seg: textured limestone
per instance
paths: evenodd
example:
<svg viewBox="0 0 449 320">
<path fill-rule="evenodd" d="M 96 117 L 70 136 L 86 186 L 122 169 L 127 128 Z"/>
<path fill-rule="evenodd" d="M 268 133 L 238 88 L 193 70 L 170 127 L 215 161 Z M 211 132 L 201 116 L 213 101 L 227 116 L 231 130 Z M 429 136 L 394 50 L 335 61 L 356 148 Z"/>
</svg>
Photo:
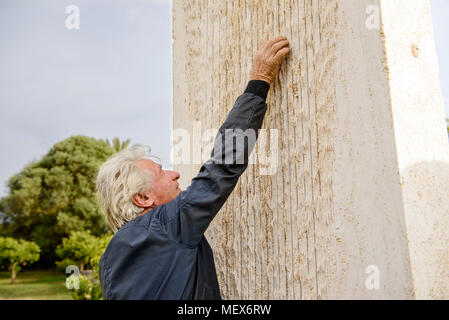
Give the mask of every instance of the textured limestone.
<svg viewBox="0 0 449 320">
<path fill-rule="evenodd" d="M 193 141 L 208 128 L 218 129 L 238 96 L 246 87 L 254 53 L 266 39 L 281 34 L 289 38 L 291 51 L 270 91 L 264 129 L 278 129 L 278 143 L 260 141 L 253 153 L 257 162 L 262 150 L 279 146 L 277 171 L 271 175 L 260 175 L 261 164 L 250 165 L 234 192 L 205 234 L 214 248 L 217 271 L 223 297 L 235 299 L 414 298 L 449 298 L 449 223 L 448 219 L 449 153 L 428 0 L 384 0 L 173 0 L 174 129 L 183 128 L 190 132 Z M 196 160 L 194 165 L 180 165 L 176 168 L 182 173 L 181 184 L 185 187 L 201 166 Z M 210 140 L 191 144 L 192 159 L 211 152 Z M 379 8 L 379 29 L 367 28 L 368 6 Z M 379 289 L 370 290 L 366 284 L 371 265 L 379 269 Z M 194 124 L 201 121 L 201 128 Z"/>
</svg>

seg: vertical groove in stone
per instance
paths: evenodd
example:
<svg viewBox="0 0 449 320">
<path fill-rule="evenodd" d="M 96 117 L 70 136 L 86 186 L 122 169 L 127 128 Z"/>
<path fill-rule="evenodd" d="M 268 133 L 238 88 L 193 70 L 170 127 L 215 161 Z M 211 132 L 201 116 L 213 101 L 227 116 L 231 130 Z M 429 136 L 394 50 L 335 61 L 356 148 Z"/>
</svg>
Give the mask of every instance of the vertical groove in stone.
<svg viewBox="0 0 449 320">
<path fill-rule="evenodd" d="M 243 207 L 239 210 L 242 218 L 241 244 L 240 253 L 242 258 L 241 275 L 242 273 L 241 286 L 241 298 L 246 300 L 249 299 L 250 268 L 249 263 L 249 250 L 250 246 L 248 242 L 249 240 L 249 217 L 250 212 L 248 192 L 248 186 L 251 182 L 248 180 L 248 176 L 246 173 L 242 178 L 241 182 Z M 245 58 L 246 49 L 244 45 L 246 37 L 244 23 L 246 20 L 246 12 L 244 4 L 242 0 L 237 0 L 233 12 L 238 23 L 238 28 L 237 30 L 239 38 L 239 42 L 241 45 L 239 48 L 239 77 L 238 88 L 244 88 L 244 80 L 246 73 L 246 56 Z"/>
<path fill-rule="evenodd" d="M 293 299 L 299 299 L 301 295 L 301 290 L 299 284 L 301 279 L 298 276 L 299 265 L 297 261 L 298 248 L 299 244 L 297 240 L 298 228 L 298 224 L 297 215 L 300 214 L 298 200 L 298 176 L 297 172 L 298 168 L 298 159 L 297 140 L 299 139 L 297 127 L 297 110 L 300 106 L 300 102 L 298 100 L 298 90 L 295 72 L 287 72 L 288 76 L 287 80 L 290 100 L 288 102 L 290 106 L 289 111 L 289 140 L 288 144 L 291 146 L 290 150 L 292 171 L 291 178 L 291 194 L 292 212 L 290 224 L 291 243 L 292 251 L 292 258 L 291 265 L 293 266 L 292 275 L 292 283 Z M 289 0 L 288 5 L 289 23 L 290 27 L 288 31 L 288 38 L 291 39 L 291 46 L 298 48 L 297 29 L 297 8 L 295 0 Z M 295 55 L 290 55 L 289 58 L 293 66 L 298 65 L 297 56 Z"/>
<path fill-rule="evenodd" d="M 232 0 L 226 1 L 184 0 L 186 40 L 185 57 L 188 98 L 186 104 L 192 119 L 201 121 L 201 131 L 213 128 L 217 129 L 225 119 L 232 106 L 247 84 L 255 52 L 266 39 L 281 34 L 289 37 L 291 52 L 283 65 L 267 99 L 268 107 L 263 129 L 277 129 L 278 141 L 272 144 L 270 131 L 261 135 L 251 158 L 258 164 L 250 164 L 230 198 L 212 223 L 206 235 L 213 248 L 219 282 L 224 299 L 308 299 L 323 298 L 326 293 L 329 264 L 327 252 L 332 249 L 332 181 L 331 172 L 334 158 L 330 125 L 335 111 L 335 75 L 333 71 L 335 59 L 335 15 L 337 0 L 320 1 L 316 0 Z M 270 164 L 259 164 L 277 143 L 278 165 L 273 175 L 260 176 L 261 169 Z M 209 153 L 203 144 L 203 153 Z"/>
<path fill-rule="evenodd" d="M 272 279 L 272 297 L 281 297 L 284 290 L 281 286 L 281 267 L 280 258 L 283 251 L 281 248 L 282 241 L 280 239 L 282 228 L 279 227 L 283 224 L 280 218 L 281 211 L 277 209 L 279 205 L 279 199 L 278 194 L 279 182 L 278 184 L 279 177 L 277 173 L 268 179 L 267 180 L 271 187 L 272 192 L 270 201 L 272 210 L 273 232 L 273 243 L 274 251 L 273 249 L 274 261 Z M 276 84 L 272 84 L 272 93 L 270 94 L 268 102 L 269 106 L 269 113 L 270 121 L 266 123 L 265 129 L 278 129 L 273 114 L 276 111 L 277 101 L 271 97 L 278 97 L 275 93 L 276 89 Z M 277 17 L 278 17 L 278 5 L 276 5 L 271 12 L 273 34 L 276 34 L 279 25 Z M 268 150 L 272 148 L 270 139 L 270 143 L 266 147 L 267 150 L 263 150 L 269 154 Z M 271 140 L 271 134 L 269 136 Z"/>
<path fill-rule="evenodd" d="M 252 298 L 255 299 L 259 298 L 258 283 L 258 243 L 259 242 L 258 235 L 260 231 L 260 228 L 258 224 L 259 219 L 258 210 L 260 208 L 257 202 L 258 193 L 256 193 L 256 187 L 257 183 L 254 178 L 256 175 L 255 170 L 258 166 L 254 166 L 250 173 L 249 177 L 253 178 L 252 191 L 253 189 L 252 198 L 252 212 L 251 212 L 253 224 L 252 225 L 254 231 L 253 236 L 252 255 L 253 269 L 252 267 L 253 280 L 251 288 L 252 290 Z M 251 56 L 252 56 L 257 45 L 257 39 L 255 35 L 257 35 L 257 13 L 254 8 L 254 4 L 252 0 L 247 3 L 247 9 L 250 13 L 251 19 L 251 34 L 249 37 L 251 44 L 251 49 L 246 53 Z"/>
<path fill-rule="evenodd" d="M 247 242 L 248 262 L 248 299 L 255 299 L 255 294 L 256 292 L 254 286 L 256 280 L 255 275 L 255 270 L 256 266 L 255 261 L 255 236 L 256 232 L 255 225 L 255 215 L 253 210 L 254 204 L 254 198 L 250 195 L 254 192 L 251 184 L 254 185 L 250 178 L 253 174 L 254 166 L 249 166 L 246 176 L 247 188 L 247 196 L 248 210 L 246 213 L 248 216 L 248 238 Z M 242 86 L 245 86 L 247 76 L 250 72 L 251 63 L 249 60 L 252 54 L 252 39 L 253 39 L 251 30 L 252 22 L 252 10 L 248 9 L 248 5 L 246 0 L 242 0 L 245 7 L 244 28 L 243 32 L 245 33 L 243 46 L 244 44 L 245 48 L 244 55 L 246 72 L 242 76 Z"/>
<path fill-rule="evenodd" d="M 232 244 L 231 249 L 233 258 L 234 269 L 232 286 L 234 290 L 234 295 L 237 299 L 241 299 L 240 282 L 241 275 L 240 272 L 241 265 L 240 254 L 240 234 L 239 217 L 241 208 L 238 206 L 241 202 L 241 192 L 240 183 L 238 183 L 234 191 L 235 194 L 231 201 L 232 223 Z M 235 81 L 233 72 L 236 68 L 234 62 L 237 48 L 231 49 L 231 46 L 227 45 L 225 49 L 223 58 L 225 62 L 226 77 L 227 83 L 225 88 L 227 96 L 226 100 L 227 105 L 231 106 L 234 101 L 234 97 L 231 97 L 231 93 L 237 91 L 234 88 L 234 81 Z M 223 30 L 226 35 L 226 44 L 238 42 L 238 40 L 233 31 L 232 11 L 231 10 L 232 1 L 224 1 L 224 10 L 223 14 L 226 18 L 226 23 L 223 24 L 224 30 Z"/>
<path fill-rule="evenodd" d="M 287 227 L 286 223 L 288 220 L 289 204 L 288 197 L 289 199 L 288 184 L 288 157 L 282 157 L 281 166 L 282 173 L 281 177 L 282 191 L 282 225 L 284 249 L 284 257 L 283 266 L 285 270 L 285 298 L 289 299 L 289 267 L 288 263 L 289 259 L 289 248 Z M 285 66 L 281 66 L 279 72 L 279 76 L 276 82 L 278 92 L 276 96 L 279 96 L 278 109 L 278 124 L 277 128 L 279 131 L 282 143 L 281 144 L 281 150 L 287 150 L 288 148 L 286 138 L 288 133 L 285 125 L 286 121 L 285 117 L 286 115 L 285 92 L 281 86 L 281 82 L 285 82 L 283 70 Z M 282 33 L 284 26 L 284 15 L 283 0 L 279 0 L 278 7 L 278 15 L 279 26 L 278 33 Z"/>
<path fill-rule="evenodd" d="M 294 272 L 295 267 L 294 262 L 293 232 L 292 226 L 292 222 L 295 209 L 295 190 L 293 189 L 295 184 L 294 177 L 295 176 L 293 168 L 295 163 L 289 159 L 288 164 L 288 171 L 289 173 L 287 178 L 290 189 L 289 190 L 289 203 L 290 207 L 288 221 L 290 222 L 285 226 L 288 228 L 289 240 L 288 239 L 290 251 L 288 264 L 290 269 L 289 272 L 289 287 L 291 294 L 290 299 L 295 299 Z M 287 98 L 286 107 L 287 111 L 286 115 L 287 137 L 288 154 L 291 155 L 293 151 L 294 130 L 292 126 L 293 122 L 292 114 L 292 110 L 295 106 L 293 99 L 292 101 L 293 95 L 291 91 L 292 76 L 291 72 L 288 72 L 284 63 L 285 81 L 288 85 L 286 86 Z M 291 36 L 291 28 L 292 24 L 291 17 L 291 1 L 285 0 L 286 6 L 287 25 L 291 27 L 286 29 L 285 33 L 290 40 Z"/>
<path fill-rule="evenodd" d="M 219 108 L 217 126 L 225 120 L 225 113 L 229 110 L 229 106 L 227 104 L 227 86 L 226 55 L 225 51 L 226 49 L 226 33 L 227 29 L 225 26 L 228 20 L 224 13 L 225 0 L 218 3 L 219 13 L 219 50 L 216 58 L 219 60 L 219 70 L 217 70 L 219 77 L 219 84 L 220 99 L 218 102 Z M 226 270 L 226 283 L 227 289 L 224 296 L 235 296 L 235 285 L 234 280 L 235 276 L 232 264 L 235 258 L 232 251 L 232 244 L 234 231 L 233 228 L 233 207 L 232 207 L 234 196 L 228 200 L 225 206 L 225 211 L 227 214 L 223 215 L 224 223 L 226 227 L 226 232 L 224 235 L 224 239 L 225 243 L 224 247 L 226 254 L 225 266 Z"/>
<path fill-rule="evenodd" d="M 315 160 L 314 147 L 315 138 L 314 136 L 315 106 L 314 84 L 315 68 L 313 34 L 313 13 L 312 0 L 306 0 L 306 6 L 307 20 L 306 18 L 307 28 L 308 54 L 308 74 L 308 98 L 309 102 L 308 106 L 309 110 L 308 124 L 310 153 L 310 171 L 309 175 L 311 182 L 311 209 L 311 224 L 310 249 L 311 277 L 314 282 L 312 299 L 316 299 L 317 295 L 318 285 L 316 271 L 316 241 L 315 218 L 316 205 L 315 204 L 315 196 L 316 192 L 314 182 Z"/>
<path fill-rule="evenodd" d="M 313 76 L 311 85 L 313 101 L 311 119 L 311 133 L 313 150 L 312 155 L 312 175 L 313 197 L 313 212 L 314 248 L 314 257 L 316 290 L 316 298 L 320 297 L 319 293 L 320 289 L 318 274 L 319 267 L 317 263 L 318 261 L 317 257 L 319 253 L 317 248 L 319 245 L 317 242 L 317 238 L 319 237 L 317 224 L 318 224 L 317 214 L 320 188 L 318 182 L 318 154 L 317 150 L 318 144 L 318 139 L 316 125 L 316 113 L 317 105 L 316 107 L 317 85 L 317 71 L 316 73 L 317 65 L 317 52 L 319 52 L 319 35 L 317 35 L 317 9 L 316 5 L 318 2 L 312 0 L 311 5 L 312 12 L 311 19 L 311 33 L 313 64 Z"/>
<path fill-rule="evenodd" d="M 307 217 L 305 213 L 307 207 L 305 202 L 306 196 L 305 169 L 304 165 L 305 161 L 305 147 L 304 140 L 305 142 L 304 125 L 304 110 L 306 105 L 305 101 L 306 97 L 305 74 L 305 39 L 303 35 L 304 15 L 304 8 L 300 5 L 304 4 L 303 0 L 297 0 L 297 11 L 298 31 L 298 52 L 299 58 L 298 62 L 299 70 L 300 101 L 299 112 L 299 122 L 301 126 L 301 138 L 299 148 L 300 155 L 299 159 L 301 166 L 301 176 L 300 174 L 302 188 L 299 199 L 301 198 L 300 204 L 302 209 L 298 221 L 299 219 L 298 228 L 299 226 L 298 238 L 299 248 L 298 253 L 297 264 L 298 272 L 302 275 L 302 279 L 300 283 L 301 287 L 301 299 L 305 298 L 305 283 L 307 280 L 307 273 L 306 275 L 307 265 L 306 254 L 307 250 L 306 246 L 307 224 L 306 226 Z"/>
<path fill-rule="evenodd" d="M 282 227 L 282 210 L 280 206 L 282 201 L 279 195 L 279 187 L 282 187 L 282 177 L 277 174 L 270 178 L 269 180 L 272 186 L 272 196 L 270 200 L 273 208 L 273 217 L 276 217 L 276 233 L 275 231 L 276 250 L 278 255 L 276 261 L 277 267 L 275 268 L 277 272 L 277 278 L 276 276 L 277 283 L 273 283 L 274 290 L 273 295 L 280 295 L 282 300 L 282 295 L 285 291 L 283 287 L 283 283 L 285 285 L 282 269 L 283 264 L 282 262 L 282 254 L 286 252 L 282 246 L 283 242 L 281 241 Z M 268 101 L 269 106 L 269 111 L 268 115 L 270 120 L 265 127 L 272 129 L 279 130 L 279 119 L 276 115 L 278 114 L 279 102 L 278 88 L 274 82 L 272 86 L 271 94 Z M 273 8 L 271 16 L 273 20 L 271 23 L 272 34 L 276 33 L 279 25 L 278 10 L 278 0 Z M 279 167 L 277 172 L 280 172 Z"/>
<path fill-rule="evenodd" d="M 313 102 L 311 112 L 311 144 L 312 148 L 311 157 L 312 164 L 311 165 L 312 188 L 313 210 L 313 240 L 314 252 L 315 286 L 316 298 L 319 298 L 319 290 L 317 257 L 317 227 L 316 229 L 317 219 L 316 215 L 317 207 L 317 199 L 318 191 L 316 179 L 317 165 L 317 154 L 316 150 L 317 146 L 316 117 L 316 89 L 317 91 L 316 82 L 316 64 L 318 63 L 316 59 L 316 43 L 318 38 L 315 33 L 316 29 L 315 27 L 317 19 L 316 18 L 317 13 L 314 7 L 318 2 L 310 0 L 311 13 L 311 28 L 310 33 L 312 46 L 311 47 L 313 60 L 312 69 L 311 95 Z"/>
<path fill-rule="evenodd" d="M 205 82 L 206 92 L 206 99 L 204 108 L 206 113 L 202 121 L 202 128 L 203 132 L 209 128 L 211 128 L 211 115 L 210 108 L 213 108 L 211 87 L 212 89 L 214 85 L 213 78 L 213 57 L 211 53 L 211 42 L 213 45 L 213 38 L 211 35 L 211 6 L 207 6 L 207 0 L 203 0 L 202 4 L 206 11 L 203 18 L 206 21 L 205 26 L 205 35 L 203 41 L 203 46 L 206 58 L 206 62 L 204 66 L 205 72 L 205 76 L 206 84 Z M 211 150 L 206 150 L 206 146 L 208 146 L 208 141 L 201 140 L 202 144 L 202 155 L 208 154 Z M 209 241 L 213 243 L 217 242 L 216 233 L 213 232 L 208 234 Z M 216 259 L 221 260 L 221 256 L 217 256 Z M 205 157 L 203 156 L 202 161 Z"/>
<path fill-rule="evenodd" d="M 237 237 L 239 237 L 237 249 L 239 258 L 237 263 L 241 264 L 238 267 L 238 271 L 240 275 L 239 279 L 239 299 L 245 299 L 245 287 L 244 283 L 248 275 L 244 270 L 246 269 L 247 265 L 246 260 L 244 257 L 244 251 L 246 247 L 246 225 L 247 199 L 246 186 L 248 182 L 245 174 L 239 182 L 238 187 L 240 203 L 236 200 L 234 208 L 238 214 L 238 233 Z M 232 29 L 232 38 L 237 40 L 235 41 L 242 44 L 240 23 L 241 19 L 241 10 L 239 0 L 232 0 L 231 3 L 232 7 L 228 15 L 231 19 Z M 231 66 L 234 66 L 232 76 L 234 80 L 237 80 L 236 90 L 241 90 L 241 79 L 242 73 L 241 60 L 242 62 L 241 46 L 237 47 L 238 53 L 233 58 Z"/>
<path fill-rule="evenodd" d="M 222 121 L 222 108 L 224 107 L 222 90 L 224 81 L 221 56 L 222 48 L 222 25 L 224 18 L 222 14 L 222 9 L 221 5 L 215 5 L 214 7 L 216 10 L 217 20 L 216 30 L 217 28 L 217 36 L 216 53 L 214 58 L 218 61 L 216 71 L 218 86 L 216 87 L 218 99 L 215 103 L 218 108 L 213 125 L 215 126 L 219 126 L 219 122 Z M 230 228 L 228 215 L 221 215 L 222 220 L 221 223 L 222 229 L 220 233 L 221 237 L 221 248 L 223 248 L 224 258 L 223 264 L 222 266 L 225 271 L 225 277 L 222 281 L 226 284 L 223 290 L 223 296 L 233 296 L 229 288 L 232 287 L 231 280 L 231 273 L 229 269 L 228 261 L 232 258 L 229 251 L 228 246 Z M 228 203 L 224 206 L 227 213 L 228 211 L 229 204 Z"/>
<path fill-rule="evenodd" d="M 308 144 L 309 140 L 307 129 L 308 127 L 308 110 L 309 106 L 308 83 L 308 48 L 306 33 L 307 35 L 306 20 L 307 14 L 305 4 L 305 0 L 302 0 L 299 12 L 300 26 L 300 34 L 302 46 L 301 59 L 301 67 L 304 71 L 301 75 L 301 85 L 303 98 L 303 102 L 301 108 L 301 124 L 303 127 L 302 143 L 303 151 L 303 159 L 302 166 L 304 186 L 304 200 L 303 198 L 304 208 L 301 216 L 302 238 L 303 242 L 302 251 L 300 254 L 303 262 L 303 271 L 301 272 L 304 276 L 304 299 L 310 299 L 310 292 L 313 290 L 310 282 L 309 241 L 310 227 L 310 213 L 311 207 L 309 199 L 310 189 L 309 178 L 308 180 L 309 172 L 308 168 L 310 148 Z"/>
<path fill-rule="evenodd" d="M 296 192 L 295 187 L 296 183 L 295 178 L 295 162 L 290 160 L 289 161 L 289 176 L 288 174 L 290 190 L 289 191 L 290 208 L 289 215 L 289 223 L 287 224 L 289 236 L 290 257 L 289 261 L 290 271 L 290 288 L 292 293 L 291 298 L 296 300 L 295 284 L 294 275 L 295 271 L 294 256 L 294 247 L 293 218 L 297 212 L 296 202 L 297 200 L 295 196 Z M 292 156 L 295 146 L 295 134 L 293 126 L 294 120 L 294 113 L 293 111 L 296 105 L 295 103 L 291 85 L 293 82 L 293 74 L 285 69 L 286 83 L 288 84 L 286 89 L 288 93 L 287 110 L 287 117 L 288 133 L 287 137 L 288 153 Z M 292 5 L 291 0 L 285 0 L 286 4 L 286 21 L 290 28 L 287 28 L 286 35 L 288 39 L 292 39 L 292 28 L 293 24 L 292 17 Z"/>
<path fill-rule="evenodd" d="M 259 299 L 264 299 L 265 295 L 264 288 L 264 277 L 265 249 L 265 230 L 263 222 L 263 216 L 265 209 L 265 201 L 264 194 L 260 194 L 260 190 L 266 191 L 266 186 L 263 182 L 265 177 L 258 177 L 257 172 L 253 172 L 254 176 L 253 177 L 254 181 L 258 181 L 255 184 L 256 189 L 255 190 L 260 204 L 261 205 L 257 206 L 256 215 L 258 222 L 260 232 L 258 233 L 257 250 L 256 254 L 257 258 L 257 270 L 258 278 L 256 281 L 256 291 Z M 263 38 L 263 22 L 261 18 L 260 10 L 262 5 L 261 0 L 255 0 L 254 3 L 256 32 L 255 34 L 254 51 L 261 45 L 259 40 L 262 35 Z"/>
<path fill-rule="evenodd" d="M 266 176 L 262 176 L 259 180 L 261 185 L 261 190 L 264 190 L 262 197 L 262 224 L 264 232 L 262 238 L 264 257 L 262 273 L 267 275 L 263 279 L 264 290 L 263 291 L 263 299 L 269 299 L 274 289 L 272 284 L 273 264 L 273 259 L 271 255 L 273 251 L 272 249 L 273 235 L 272 228 L 273 230 L 272 221 L 273 213 L 272 206 L 270 206 L 272 199 L 272 193 L 269 180 Z M 259 32 L 263 39 L 270 28 L 272 15 L 270 14 L 269 9 L 264 15 L 260 8 L 267 8 L 268 4 L 267 0 L 259 1 L 258 10 L 261 18 L 259 24 L 259 25 L 263 26 L 263 30 Z M 262 41 L 258 41 L 257 50 L 260 46 Z"/>
</svg>

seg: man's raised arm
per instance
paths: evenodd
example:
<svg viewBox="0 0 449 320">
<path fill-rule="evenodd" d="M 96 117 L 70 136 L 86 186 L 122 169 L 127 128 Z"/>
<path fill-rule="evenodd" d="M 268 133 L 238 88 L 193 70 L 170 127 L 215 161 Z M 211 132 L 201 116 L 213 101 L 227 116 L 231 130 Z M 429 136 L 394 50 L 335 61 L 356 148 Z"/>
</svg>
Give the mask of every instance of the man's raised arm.
<svg viewBox="0 0 449 320">
<path fill-rule="evenodd" d="M 255 145 L 267 108 L 266 99 L 270 86 L 276 78 L 280 66 L 284 57 L 289 53 L 288 42 L 285 37 L 280 36 L 267 41 L 259 50 L 255 56 L 251 73 L 251 79 L 245 91 L 236 101 L 226 120 L 220 128 L 215 141 L 211 157 L 201 168 L 198 175 L 193 179 L 191 185 L 174 200 L 166 205 L 160 217 L 161 225 L 174 240 L 185 244 L 194 246 L 198 244 L 210 223 L 221 208 L 235 187 L 239 178 L 247 168 L 249 156 Z"/>
</svg>

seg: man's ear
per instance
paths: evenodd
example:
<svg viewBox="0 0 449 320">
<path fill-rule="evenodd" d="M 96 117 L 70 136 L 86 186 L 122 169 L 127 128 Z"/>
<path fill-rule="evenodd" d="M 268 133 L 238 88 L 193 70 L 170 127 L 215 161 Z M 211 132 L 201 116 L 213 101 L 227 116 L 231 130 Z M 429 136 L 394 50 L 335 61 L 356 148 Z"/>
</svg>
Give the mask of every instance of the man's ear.
<svg viewBox="0 0 449 320">
<path fill-rule="evenodd" d="M 149 208 L 153 206 L 154 204 L 154 200 L 147 194 L 136 194 L 132 196 L 132 201 L 137 207 L 144 208 Z"/>
</svg>

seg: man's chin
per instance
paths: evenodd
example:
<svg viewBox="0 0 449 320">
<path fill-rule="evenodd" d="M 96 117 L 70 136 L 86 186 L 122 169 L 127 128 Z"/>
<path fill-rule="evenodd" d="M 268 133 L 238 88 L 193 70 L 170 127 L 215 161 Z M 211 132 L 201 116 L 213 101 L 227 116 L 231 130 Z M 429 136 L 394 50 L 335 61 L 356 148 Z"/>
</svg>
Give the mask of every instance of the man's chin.
<svg viewBox="0 0 449 320">
<path fill-rule="evenodd" d="M 175 193 L 173 194 L 175 194 L 174 198 L 175 198 L 183 191 L 178 187 L 175 191 Z"/>
</svg>

